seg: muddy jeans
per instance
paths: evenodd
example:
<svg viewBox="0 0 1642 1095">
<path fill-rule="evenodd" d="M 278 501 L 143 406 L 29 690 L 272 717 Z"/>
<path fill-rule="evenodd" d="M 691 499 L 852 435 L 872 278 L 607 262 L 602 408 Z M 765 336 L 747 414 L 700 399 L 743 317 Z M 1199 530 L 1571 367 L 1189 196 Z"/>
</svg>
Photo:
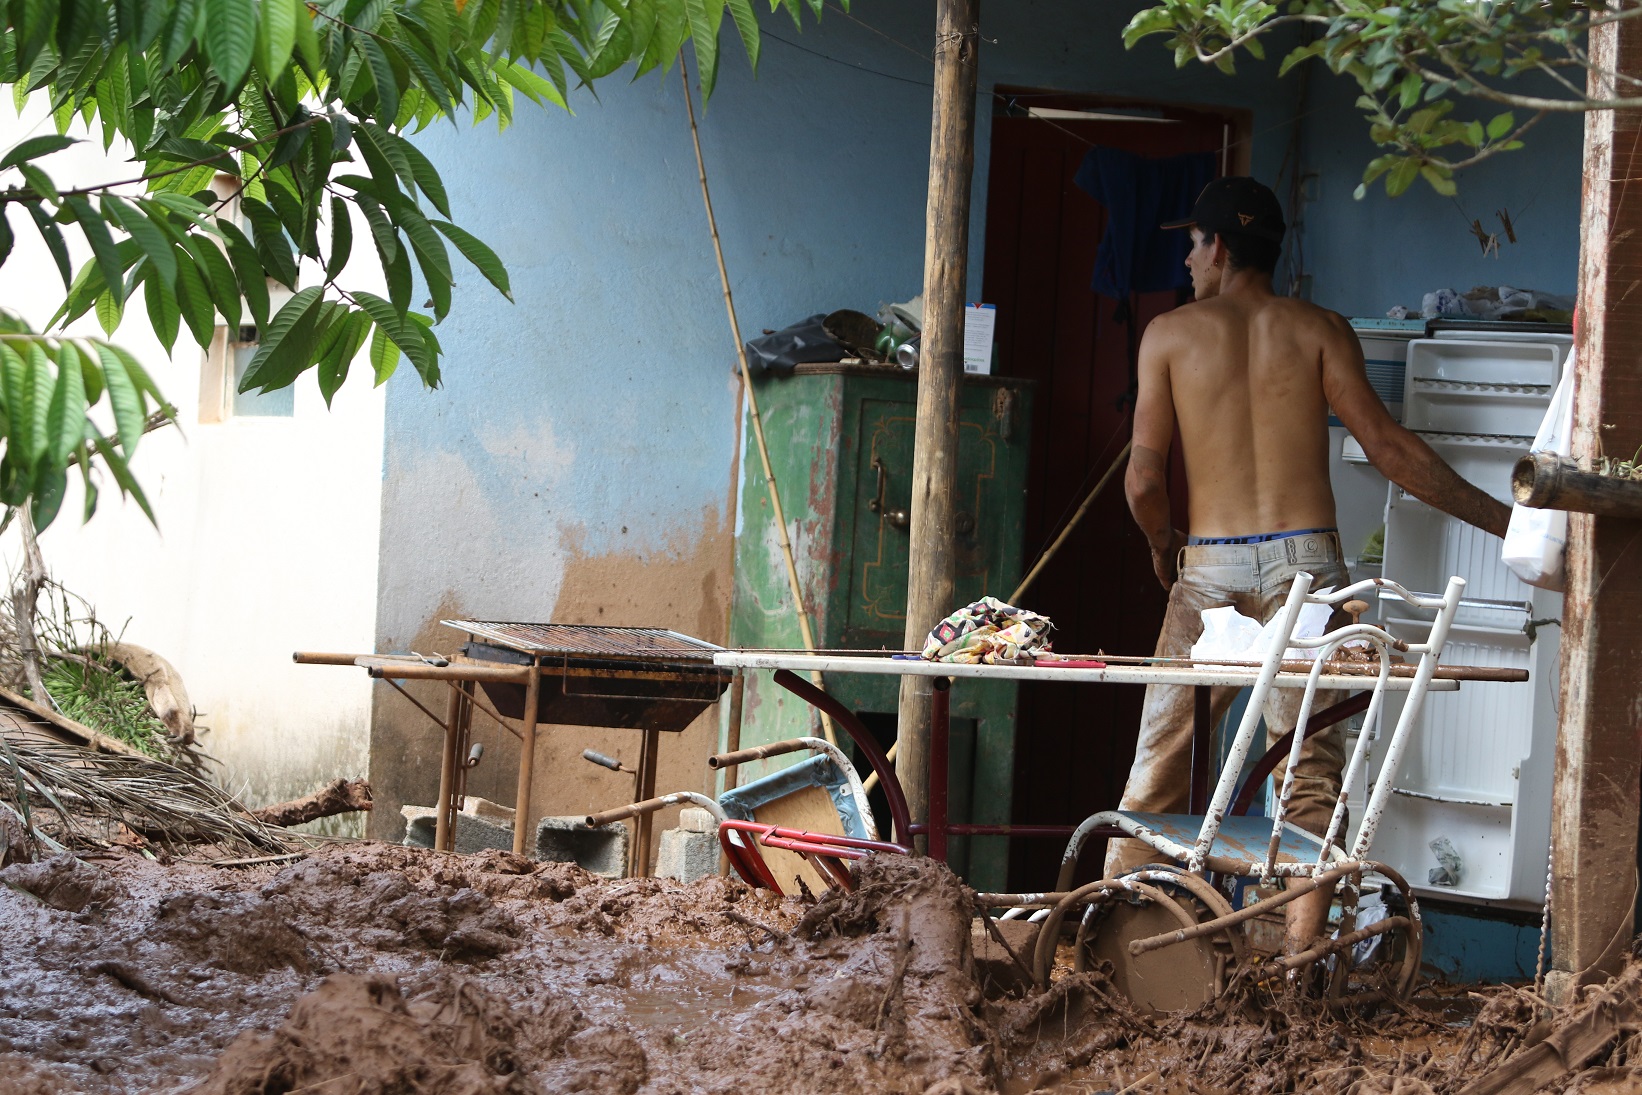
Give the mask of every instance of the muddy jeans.
<svg viewBox="0 0 1642 1095">
<path fill-rule="evenodd" d="M 1297 571 L 1313 574 L 1313 590 L 1344 587 L 1349 581 L 1335 532 L 1311 533 L 1257 544 L 1189 546 L 1181 550 L 1179 576 L 1172 588 L 1156 655 L 1184 658 L 1202 633 L 1201 611 L 1229 605 L 1265 623 L 1284 605 Z M 1185 813 L 1189 807 L 1195 691 L 1192 687 L 1149 685 L 1146 692 L 1136 754 L 1119 809 L 1144 812 Z M 1327 828 L 1341 788 L 1344 750 L 1338 725 L 1308 737 L 1303 744 L 1290 803 L 1289 821 L 1320 836 Z M 1272 688 L 1264 707 L 1268 747 L 1294 726 L 1304 690 Z M 1109 846 L 1105 875 L 1112 876 L 1160 859 L 1162 855 L 1137 840 L 1113 839 Z M 1219 725 L 1239 689 L 1219 686 L 1211 690 L 1211 725 Z M 1318 691 L 1312 707 L 1316 713 L 1344 698 L 1345 693 Z M 1280 788 L 1287 766 L 1286 756 L 1274 773 Z"/>
</svg>

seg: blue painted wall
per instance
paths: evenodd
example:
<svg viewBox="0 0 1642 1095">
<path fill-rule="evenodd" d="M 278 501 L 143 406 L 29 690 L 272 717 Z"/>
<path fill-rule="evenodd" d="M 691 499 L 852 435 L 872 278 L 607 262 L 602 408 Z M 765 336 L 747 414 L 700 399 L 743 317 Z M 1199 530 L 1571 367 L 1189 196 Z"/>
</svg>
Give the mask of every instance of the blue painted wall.
<svg viewBox="0 0 1642 1095">
<path fill-rule="evenodd" d="M 441 125 L 416 138 L 442 171 L 459 222 L 493 245 L 511 270 L 516 306 L 500 299 L 475 272 L 466 271 L 439 336 L 447 351 L 445 391 L 426 394 L 408 371 L 390 382 L 387 407 L 377 648 L 450 649 L 435 621 L 445 615 L 656 624 L 721 638 L 728 596 L 738 408 L 729 340 L 677 72 L 573 95 L 576 117 L 522 103 L 510 131 Z M 755 82 L 727 27 L 720 86 L 700 125 L 720 228 L 744 333 L 780 326 L 813 312 L 904 299 L 920 290 L 930 121 L 933 3 L 858 0 L 853 20 L 833 11 L 799 35 L 784 17 L 767 18 L 762 71 Z M 1458 213 L 1428 197 L 1350 204 L 1350 191 L 1369 152 L 1349 93 L 1322 82 L 1307 118 L 1308 157 L 1325 175 L 1307 240 L 1318 300 L 1349 313 L 1375 313 L 1443 283 L 1466 287 L 1508 268 L 1511 282 L 1570 288 L 1577 249 L 1577 135 L 1558 130 L 1554 165 L 1523 181 L 1520 163 L 1483 173 L 1464 199 L 1480 210 L 1534 203 L 1519 223 L 1531 241 L 1494 266 L 1465 261 Z M 1123 51 L 1119 30 L 1138 5 L 1021 0 L 989 5 L 984 22 L 969 296 L 979 295 L 992 89 L 997 84 L 1241 107 L 1252 111 L 1254 173 L 1273 179 L 1298 108 L 1294 80 L 1276 81 L 1274 63 L 1244 66 L 1236 80 L 1194 67 L 1180 72 L 1160 44 Z M 372 728 L 383 804 L 372 824 L 393 833 L 400 801 L 432 801 L 433 769 L 405 704 L 384 698 Z M 664 755 L 662 783 L 693 788 L 706 739 L 691 737 L 675 769 Z M 571 783 L 540 780 L 540 807 L 570 813 L 594 803 Z M 487 762 L 475 775 L 476 792 L 511 802 L 510 761 Z"/>
<path fill-rule="evenodd" d="M 1361 202 L 1352 197 L 1365 165 L 1377 154 L 1354 102 L 1359 93 L 1354 79 L 1333 77 L 1319 67 L 1312 79 L 1311 110 L 1306 123 L 1304 163 L 1319 175 L 1317 198 L 1305 211 L 1306 266 L 1314 275 L 1312 300 L 1350 316 L 1382 316 L 1395 303 L 1418 310 L 1423 293 L 1446 287 L 1463 292 L 1480 285 L 1539 289 L 1572 296 L 1576 288 L 1579 254 L 1583 118 L 1576 115 L 1550 116 L 1529 133 L 1524 150 L 1503 154 L 1456 174 L 1459 193 L 1454 199 L 1438 196 L 1422 179 L 1398 199 L 1387 198 L 1382 182 L 1374 184 Z M 1474 218 L 1501 237 L 1498 257 L 1486 257 L 1468 227 Z M 1507 243 L 1495 210 L 1508 210 L 1519 242 Z M 1483 105 L 1479 116 L 1486 120 L 1495 110 Z M 1455 116 L 1476 117 L 1461 105 Z"/>
</svg>

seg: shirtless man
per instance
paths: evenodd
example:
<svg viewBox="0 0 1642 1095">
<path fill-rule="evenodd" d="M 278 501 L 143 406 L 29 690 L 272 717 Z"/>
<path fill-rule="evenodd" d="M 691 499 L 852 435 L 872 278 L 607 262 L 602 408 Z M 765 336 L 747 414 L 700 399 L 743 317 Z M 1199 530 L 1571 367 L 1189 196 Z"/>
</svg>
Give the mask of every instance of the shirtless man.
<svg viewBox="0 0 1642 1095">
<path fill-rule="evenodd" d="M 1394 421 L 1368 382 L 1358 339 L 1344 318 L 1309 303 L 1275 295 L 1271 281 L 1285 228 L 1280 204 L 1269 189 L 1250 178 L 1222 178 L 1205 188 L 1188 220 L 1164 227 L 1190 228 L 1193 247 L 1187 260 L 1196 301 L 1154 319 L 1139 349 L 1139 385 L 1126 487 L 1131 512 L 1150 543 L 1155 573 L 1170 595 L 1157 655 L 1184 656 L 1202 632 L 1201 610 L 1228 605 L 1265 622 L 1281 607 L 1297 571 L 1310 571 L 1318 589 L 1349 584 L 1339 545 L 1327 460 L 1329 408 L 1345 424 L 1380 473 L 1422 501 L 1496 535 L 1504 536 L 1510 509 L 1461 479 L 1423 440 Z M 1194 700 L 1191 688 L 1149 686 L 1136 753 L 1120 809 L 1179 814 L 1187 809 Z M 1337 727 L 1306 739 L 1296 771 L 1289 820 L 1320 835 L 1325 831 L 1341 787 L 1343 748 Z M 1190 536 L 1172 527 L 1167 486 L 1168 453 L 1178 431 L 1188 481 Z M 1287 948 L 1298 949 L 1318 934 L 1327 915 L 1328 892 L 1290 903 Z M 1294 726 L 1300 693 L 1274 689 L 1265 710 L 1270 742 Z M 1122 874 L 1156 858 L 1156 853 L 1136 840 L 1113 840 L 1106 875 Z M 1218 723 L 1236 693 L 1215 688 L 1211 712 Z M 1319 694 L 1318 709 L 1333 701 Z"/>
</svg>

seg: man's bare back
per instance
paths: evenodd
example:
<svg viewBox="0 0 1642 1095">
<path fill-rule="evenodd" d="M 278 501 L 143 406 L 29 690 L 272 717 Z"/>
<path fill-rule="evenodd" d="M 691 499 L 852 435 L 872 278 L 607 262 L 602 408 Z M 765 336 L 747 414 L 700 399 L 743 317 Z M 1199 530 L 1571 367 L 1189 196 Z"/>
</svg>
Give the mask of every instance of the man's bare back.
<svg viewBox="0 0 1642 1095">
<path fill-rule="evenodd" d="M 1232 267 L 1222 239 L 1193 227 L 1189 260 L 1197 300 L 1154 320 L 1142 339 L 1131 459 L 1127 482 L 1131 509 L 1151 544 L 1158 576 L 1166 587 L 1173 582 L 1174 554 L 1185 538 L 1169 521 L 1166 458 L 1178 435 L 1186 468 L 1190 533 L 1199 537 L 1238 537 L 1335 526 L 1335 506 L 1328 475 L 1327 416 L 1331 408 L 1362 446 L 1371 463 L 1389 479 L 1427 503 L 1500 536 L 1505 531 L 1510 509 L 1458 477 L 1423 440 L 1394 421 L 1368 382 L 1359 342 L 1347 322 L 1334 312 L 1274 294 L 1269 273 Z"/>
<path fill-rule="evenodd" d="M 1327 403 L 1323 388 L 1324 348 L 1335 334 L 1326 313 L 1310 304 L 1277 297 L 1238 295 L 1214 297 L 1160 317 L 1147 333 L 1142 368 L 1165 373 L 1189 483 L 1190 533 L 1206 537 L 1228 537 L 1334 526 L 1334 501 L 1327 473 Z"/>
</svg>

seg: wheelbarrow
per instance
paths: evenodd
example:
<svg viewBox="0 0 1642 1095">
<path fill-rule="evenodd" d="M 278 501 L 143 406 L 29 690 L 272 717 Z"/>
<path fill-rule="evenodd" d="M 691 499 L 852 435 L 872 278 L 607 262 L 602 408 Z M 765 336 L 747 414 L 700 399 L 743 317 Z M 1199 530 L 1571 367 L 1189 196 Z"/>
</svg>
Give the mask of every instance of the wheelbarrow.
<svg viewBox="0 0 1642 1095">
<path fill-rule="evenodd" d="M 715 819 L 718 836 L 728 861 L 745 882 L 784 894 L 807 889 L 814 894 L 833 887 L 852 889 L 846 862 L 874 852 L 911 853 L 906 845 L 880 840 L 867 796 L 854 765 L 842 750 L 821 738 L 803 737 L 709 757 L 709 767 L 715 769 L 802 751 L 812 754 L 801 762 L 726 792 L 717 800 L 696 792 L 676 792 L 588 816 L 585 822 L 592 828 L 651 813 L 671 805 L 692 804 L 707 810 Z"/>
<path fill-rule="evenodd" d="M 1021 906 L 1041 921 L 1030 965 L 1039 988 L 1050 986 L 1069 935 L 1074 973 L 1110 963 L 1117 986 L 1138 1003 L 1166 1010 L 1197 1006 L 1237 985 L 1280 985 L 1296 978 L 1323 983 L 1336 1002 L 1347 992 L 1353 948 L 1376 939 L 1391 957 L 1372 993 L 1406 996 L 1419 969 L 1421 930 L 1418 902 L 1399 873 L 1368 855 L 1466 584 L 1453 576 L 1442 595 L 1412 593 L 1393 581 L 1376 578 L 1327 594 L 1311 594 L 1312 575 L 1301 573 L 1294 580 L 1205 815 L 1160 815 L 1118 810 L 1100 812 L 1084 820 L 1068 843 L 1056 892 L 1036 895 Z M 1321 838 L 1287 821 L 1302 736 L 1295 734 L 1286 775 L 1271 818 L 1229 816 L 1228 810 L 1261 721 L 1263 701 L 1293 648 L 1315 652 L 1296 725 L 1307 726 L 1324 667 L 1347 643 L 1360 644 L 1373 659 L 1373 685 L 1362 730 L 1349 758 L 1329 825 Z M 1312 639 L 1294 636 L 1303 604 L 1340 606 L 1366 592 L 1407 607 L 1415 618 L 1434 613 L 1424 643 L 1399 639 L 1376 625 L 1354 622 Z M 1370 742 L 1376 738 L 1398 655 L 1416 662 L 1357 835 L 1346 847 L 1347 789 L 1365 769 Z M 1071 879 L 1085 840 L 1099 829 L 1115 829 L 1151 847 L 1158 860 L 1139 869 L 1073 888 Z M 1276 953 L 1271 926 L 1289 904 L 1319 890 L 1327 890 L 1339 906 L 1338 930 L 1299 953 Z M 1359 927 L 1358 913 L 1366 887 L 1390 896 L 1400 908 Z"/>
</svg>

